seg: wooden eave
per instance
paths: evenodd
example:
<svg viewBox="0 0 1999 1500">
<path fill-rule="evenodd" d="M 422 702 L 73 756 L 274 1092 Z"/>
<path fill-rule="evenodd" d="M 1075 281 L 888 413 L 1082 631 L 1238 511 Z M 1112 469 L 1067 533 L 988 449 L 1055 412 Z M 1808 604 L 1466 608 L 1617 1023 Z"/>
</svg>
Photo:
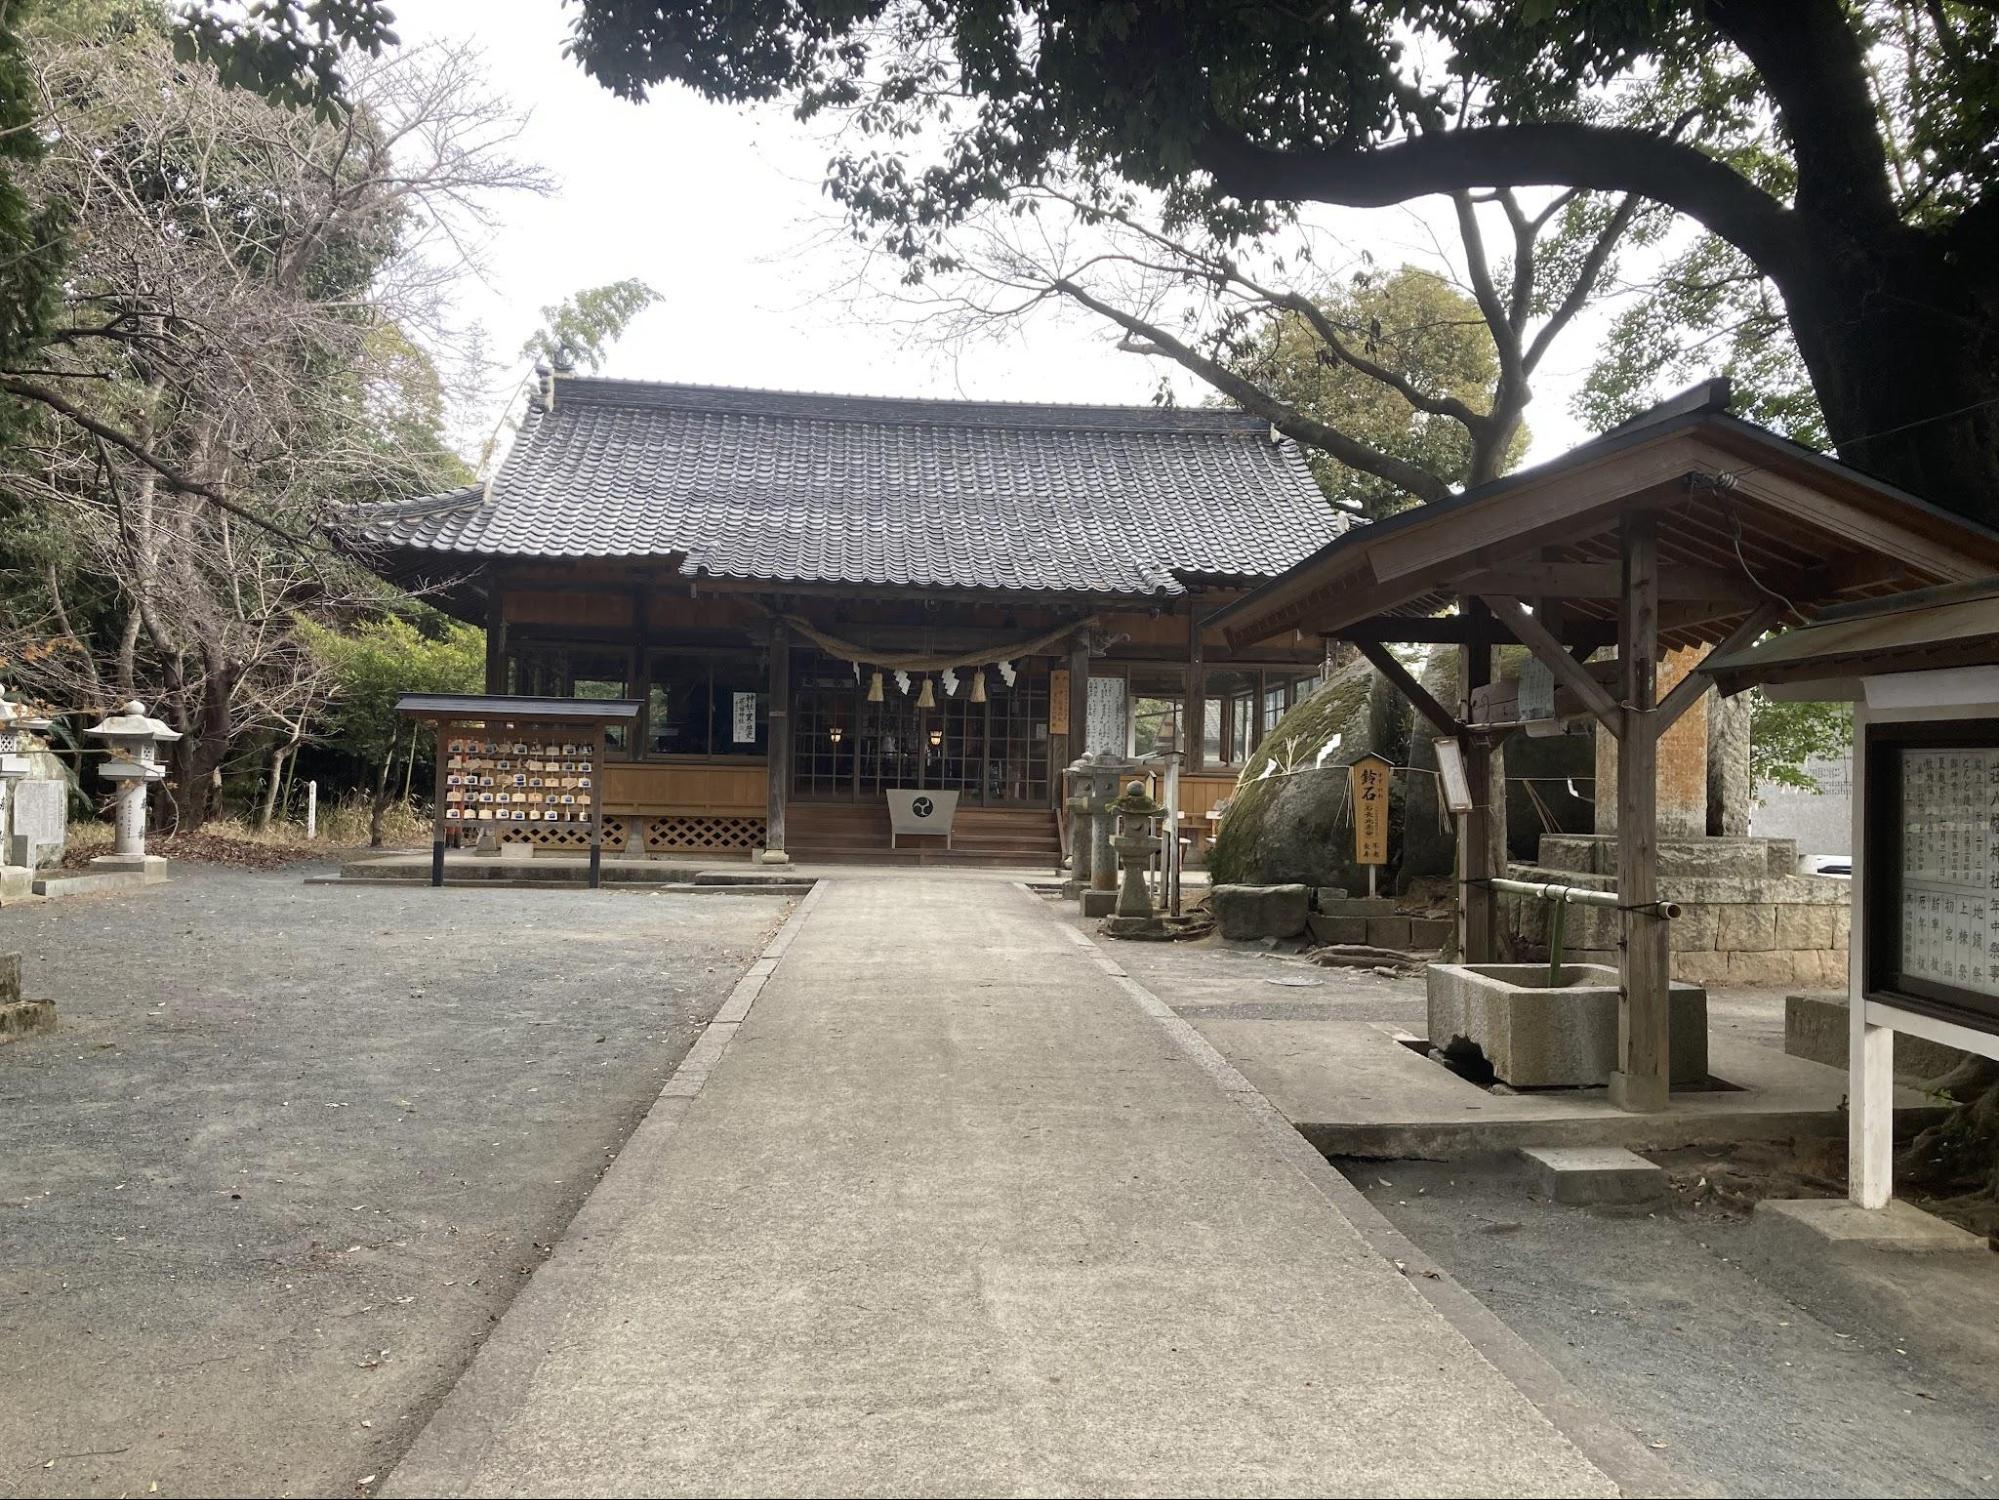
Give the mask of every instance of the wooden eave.
<svg viewBox="0 0 1999 1500">
<path fill-rule="evenodd" d="M 1378 640 L 1384 619 L 1434 616 L 1479 593 L 1560 601 L 1562 619 L 1609 627 L 1617 615 L 1618 521 L 1632 511 L 1656 511 L 1663 577 L 1660 641 L 1670 647 L 1710 645 L 1725 639 L 1766 600 L 1781 605 L 1780 622 L 1803 623 L 1828 606 L 1999 573 L 1999 534 L 1738 419 L 1703 410 L 1601 439 L 1544 466 L 1349 532 L 1282 576 L 1210 617 L 1234 648 L 1296 629 L 1331 636 L 1364 623 Z M 1733 584 L 1702 598 L 1706 580 Z"/>
</svg>

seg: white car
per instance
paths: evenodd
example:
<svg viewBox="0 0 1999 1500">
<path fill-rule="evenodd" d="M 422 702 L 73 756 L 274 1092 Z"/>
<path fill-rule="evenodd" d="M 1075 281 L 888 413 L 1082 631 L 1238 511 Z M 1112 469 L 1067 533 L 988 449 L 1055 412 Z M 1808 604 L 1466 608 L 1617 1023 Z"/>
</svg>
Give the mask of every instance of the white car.
<svg viewBox="0 0 1999 1500">
<path fill-rule="evenodd" d="M 1800 873 L 1833 878 L 1850 879 L 1852 874 L 1851 855 L 1818 854 L 1802 856 L 1800 860 Z"/>
</svg>

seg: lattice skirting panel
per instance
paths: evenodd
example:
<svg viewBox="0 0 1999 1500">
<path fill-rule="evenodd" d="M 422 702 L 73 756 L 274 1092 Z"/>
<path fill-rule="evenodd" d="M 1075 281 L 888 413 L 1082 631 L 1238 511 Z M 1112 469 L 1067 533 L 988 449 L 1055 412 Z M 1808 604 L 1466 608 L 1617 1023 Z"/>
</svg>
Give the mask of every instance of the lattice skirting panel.
<svg viewBox="0 0 1999 1500">
<path fill-rule="evenodd" d="M 763 846 L 767 831 L 767 819 L 753 816 L 684 814 L 619 816 L 607 814 L 603 822 L 603 846 L 608 855 L 624 852 L 634 822 L 641 824 L 648 853 L 676 852 L 737 853 L 755 851 Z M 542 828 L 530 823 L 509 826 L 500 836 L 502 842 L 529 843 L 538 848 L 587 851 L 590 842 L 588 826 L 559 825 Z"/>
<path fill-rule="evenodd" d="M 722 853 L 754 851 L 762 847 L 766 838 L 767 821 L 763 816 L 674 814 L 653 817 L 646 824 L 645 841 L 648 852 L 678 851 Z"/>
<path fill-rule="evenodd" d="M 586 825 L 553 825 L 542 827 L 524 822 L 510 827 L 499 836 L 502 843 L 529 843 L 539 849 L 588 851 L 590 844 L 590 828 Z M 620 820 L 607 816 L 604 821 L 604 847 L 608 852 L 622 848 L 624 836 Z"/>
</svg>

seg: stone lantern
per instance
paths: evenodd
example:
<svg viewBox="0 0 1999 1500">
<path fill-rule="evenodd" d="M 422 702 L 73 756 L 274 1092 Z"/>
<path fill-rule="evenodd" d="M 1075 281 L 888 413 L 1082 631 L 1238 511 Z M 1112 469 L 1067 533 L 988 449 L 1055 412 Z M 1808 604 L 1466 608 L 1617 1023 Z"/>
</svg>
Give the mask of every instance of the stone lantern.
<svg viewBox="0 0 1999 1500">
<path fill-rule="evenodd" d="M 142 873 L 146 879 L 165 879 L 165 859 L 145 853 L 146 791 L 148 784 L 165 778 L 165 767 L 159 761 L 159 747 L 182 737 L 163 722 L 148 716 L 144 704 L 135 700 L 127 702 L 121 711 L 84 732 L 106 740 L 107 762 L 100 767 L 101 774 L 117 784 L 115 815 L 116 841 L 113 855 L 98 857 L 92 864 Z"/>
<path fill-rule="evenodd" d="M 1134 925 L 1151 926 L 1156 920 L 1145 876 L 1151 859 L 1161 845 L 1155 825 L 1166 809 L 1148 794 L 1143 783 L 1134 779 L 1120 796 L 1106 805 L 1106 812 L 1114 814 L 1116 831 L 1111 840 L 1123 872 L 1112 921 L 1122 927 Z"/>
<path fill-rule="evenodd" d="M 30 892 L 34 876 L 32 853 L 27 865 L 17 866 L 6 862 L 6 850 L 12 846 L 8 836 L 12 829 L 9 817 L 12 784 L 26 777 L 30 771 L 23 734 L 41 734 L 51 728 L 51 721 L 32 716 L 23 705 L 9 697 L 4 684 L 0 684 L 0 901 L 25 898 Z"/>
</svg>

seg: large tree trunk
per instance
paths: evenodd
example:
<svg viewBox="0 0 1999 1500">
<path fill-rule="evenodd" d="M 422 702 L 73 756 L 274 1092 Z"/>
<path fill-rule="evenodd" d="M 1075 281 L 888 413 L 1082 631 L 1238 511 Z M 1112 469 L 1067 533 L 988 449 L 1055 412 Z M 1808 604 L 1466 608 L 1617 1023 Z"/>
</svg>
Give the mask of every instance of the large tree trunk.
<svg viewBox="0 0 1999 1500">
<path fill-rule="evenodd" d="M 1999 274 L 1992 265 L 1960 265 L 1919 231 L 1900 230 L 1893 242 L 1822 260 L 1809 284 L 1783 284 L 1792 324 L 1840 459 L 1943 507 L 1990 524 L 1999 523 Z"/>
</svg>

